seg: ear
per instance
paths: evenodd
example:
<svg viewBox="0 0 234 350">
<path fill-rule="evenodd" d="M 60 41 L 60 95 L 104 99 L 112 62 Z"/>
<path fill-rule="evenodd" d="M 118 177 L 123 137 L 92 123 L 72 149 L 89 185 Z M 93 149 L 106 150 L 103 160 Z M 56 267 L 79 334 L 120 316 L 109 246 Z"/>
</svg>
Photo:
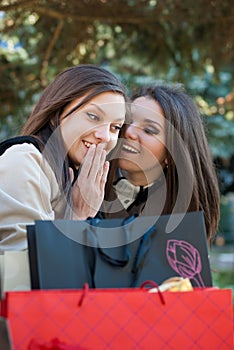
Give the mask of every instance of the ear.
<svg viewBox="0 0 234 350">
<path fill-rule="evenodd" d="M 168 160 L 169 159 L 165 158 L 165 165 L 168 166 Z"/>
</svg>

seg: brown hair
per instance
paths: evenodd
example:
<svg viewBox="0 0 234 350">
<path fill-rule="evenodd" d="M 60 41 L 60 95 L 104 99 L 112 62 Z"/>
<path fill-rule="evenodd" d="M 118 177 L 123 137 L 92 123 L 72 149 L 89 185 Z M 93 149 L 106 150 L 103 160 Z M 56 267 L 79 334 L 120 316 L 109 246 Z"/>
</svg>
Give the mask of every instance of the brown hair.
<svg viewBox="0 0 234 350">
<path fill-rule="evenodd" d="M 191 190 L 191 196 L 185 210 L 188 211 L 203 211 L 205 220 L 208 241 L 211 241 L 216 233 L 220 216 L 220 196 L 217 177 L 212 157 L 209 148 L 205 130 L 204 121 L 193 99 L 184 90 L 181 84 L 158 84 L 145 87 L 132 97 L 132 101 L 142 96 L 148 97 L 158 102 L 162 109 L 167 122 L 166 133 L 166 143 L 168 166 L 165 172 L 167 191 L 164 208 L 161 214 L 169 214 L 173 211 L 181 212 L 179 206 L 175 207 L 179 190 L 179 182 L 178 169 L 176 165 L 175 158 L 181 158 L 185 155 L 181 163 L 184 165 L 182 171 L 188 170 L 192 185 Z M 116 170 L 117 162 L 118 161 L 114 160 L 110 170 L 110 180 Z M 111 194 L 109 179 L 106 187 L 107 191 Z M 178 137 L 174 137 L 176 132 L 179 135 L 182 142 L 178 142 Z M 106 200 L 111 199 L 107 193 Z M 179 201 L 183 206 L 183 201 Z"/>
<path fill-rule="evenodd" d="M 65 195 L 66 200 L 71 203 L 70 187 L 71 187 L 69 171 L 69 162 L 61 135 L 59 125 L 59 118 L 66 106 L 75 99 L 84 97 L 81 103 L 75 107 L 77 109 L 82 106 L 96 96 L 105 92 L 115 92 L 122 95 L 127 103 L 127 93 L 125 87 L 116 76 L 109 71 L 101 67 L 89 64 L 84 64 L 68 68 L 59 74 L 47 87 L 42 94 L 39 100 L 22 130 L 22 135 L 30 135 L 35 137 L 39 144 L 44 157 L 46 158 L 53 170 L 61 190 Z"/>
</svg>

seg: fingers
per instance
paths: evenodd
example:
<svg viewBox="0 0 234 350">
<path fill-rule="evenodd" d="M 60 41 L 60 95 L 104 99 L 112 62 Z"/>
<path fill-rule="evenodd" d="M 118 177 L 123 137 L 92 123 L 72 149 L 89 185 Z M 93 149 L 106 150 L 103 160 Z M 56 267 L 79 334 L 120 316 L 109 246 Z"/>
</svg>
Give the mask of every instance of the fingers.
<svg viewBox="0 0 234 350">
<path fill-rule="evenodd" d="M 107 164 L 105 167 L 106 159 L 106 153 L 104 150 L 100 155 L 100 157 L 98 157 L 94 160 L 93 167 L 93 168 L 90 173 L 91 178 L 95 179 L 95 172 L 96 174 L 96 181 L 99 182 L 103 180 L 103 176 L 105 176 L 106 171 L 106 167 L 110 168 L 109 167 Z"/>
<path fill-rule="evenodd" d="M 75 213 L 75 217 L 79 218 L 90 217 L 94 217 L 99 209 L 103 201 L 104 197 L 105 186 L 109 169 L 109 163 L 106 159 L 106 152 L 104 149 L 105 145 L 103 144 L 96 145 L 98 146 L 93 145 L 90 147 L 82 163 L 79 175 L 73 188 L 72 196 L 73 200 L 73 208 Z"/>
<path fill-rule="evenodd" d="M 107 161 L 104 163 L 103 172 L 100 183 L 101 188 L 101 192 L 102 190 L 104 194 L 105 185 L 107 180 L 107 176 L 109 171 L 109 162 Z"/>
<path fill-rule="evenodd" d="M 80 171 L 80 175 L 83 174 L 82 176 L 84 176 L 88 177 L 88 176 L 90 172 L 90 167 L 92 166 L 92 162 L 95 154 L 95 150 L 96 146 L 94 144 L 90 146 L 87 153 L 82 162 L 81 170 Z"/>
<path fill-rule="evenodd" d="M 104 149 L 104 144 L 100 144 L 96 146 L 95 154 L 93 158 L 92 166 L 91 166 L 89 175 L 91 179 L 96 179 L 99 181 L 103 174 L 103 168 L 105 163 L 106 157 L 106 152 Z"/>
<path fill-rule="evenodd" d="M 99 180 L 103 173 L 103 169 L 106 157 L 106 152 L 104 149 L 105 145 L 104 144 L 100 144 L 96 145 L 93 144 L 89 149 L 86 155 L 82 164 L 82 170 L 81 170 L 83 174 L 86 174 L 87 178 L 89 178 L 93 181 L 94 181 L 98 178 Z"/>
</svg>

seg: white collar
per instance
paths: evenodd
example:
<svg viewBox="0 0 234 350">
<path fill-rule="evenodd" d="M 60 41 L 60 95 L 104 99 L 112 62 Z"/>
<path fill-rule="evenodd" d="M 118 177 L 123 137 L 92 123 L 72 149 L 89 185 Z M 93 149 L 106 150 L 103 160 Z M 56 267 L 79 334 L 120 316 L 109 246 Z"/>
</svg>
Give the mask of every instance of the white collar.
<svg viewBox="0 0 234 350">
<path fill-rule="evenodd" d="M 134 202 L 140 190 L 140 186 L 136 186 L 130 183 L 127 179 L 123 178 L 122 178 L 116 183 L 118 184 L 114 185 L 113 186 L 116 192 L 116 194 L 121 203 L 124 207 L 126 209 Z"/>
<path fill-rule="evenodd" d="M 121 171 L 121 169 L 118 169 L 118 178 L 114 185 L 113 186 L 116 192 L 116 194 L 121 203 L 124 207 L 126 209 L 134 202 L 141 188 L 144 189 L 153 185 L 153 183 L 149 185 L 145 186 L 139 186 L 133 185 L 130 181 L 125 178 L 124 177 Z"/>
</svg>

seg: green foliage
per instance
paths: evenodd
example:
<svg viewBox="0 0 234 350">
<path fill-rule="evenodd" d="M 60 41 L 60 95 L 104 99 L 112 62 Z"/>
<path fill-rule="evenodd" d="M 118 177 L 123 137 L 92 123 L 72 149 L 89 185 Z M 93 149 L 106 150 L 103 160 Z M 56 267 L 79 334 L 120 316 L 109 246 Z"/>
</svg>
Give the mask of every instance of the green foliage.
<svg viewBox="0 0 234 350">
<path fill-rule="evenodd" d="M 233 304 L 234 302 L 234 271 L 226 270 L 228 271 L 221 271 L 213 272 L 212 275 L 213 285 L 218 287 L 221 288 L 228 288 L 232 289 L 233 293 Z"/>
<path fill-rule="evenodd" d="M 234 91 L 233 84 L 234 50 L 233 46 L 234 30 L 234 8 L 232 0 L 182 0 L 38 0 L 1 0 L 0 5 L 0 93 L 1 100 L 0 119 L 0 140 L 9 136 L 18 134 L 43 88 L 61 71 L 69 66 L 85 63 L 93 63 L 102 65 L 115 72 L 125 82 L 131 94 L 138 86 L 154 81 L 161 80 L 169 82 L 182 82 L 195 99 L 203 114 L 210 146 L 214 156 L 227 158 L 234 154 Z M 219 272 L 214 274 L 214 284 L 222 288 L 227 285 L 233 287 L 233 272 Z"/>
<path fill-rule="evenodd" d="M 18 133 L 42 89 L 53 79 L 56 74 L 68 66 L 83 63 L 103 64 L 120 76 L 127 85 L 130 92 L 138 86 L 153 80 L 163 80 L 183 83 L 196 99 L 205 117 L 211 148 L 214 155 L 227 156 L 233 153 L 233 108 L 234 104 L 233 81 L 233 70 L 234 52 L 233 47 L 234 25 L 234 8 L 231 0 L 198 0 L 196 2 L 189 0 L 180 1 L 170 0 L 76 0 L 3 0 L 0 4 L 0 72 L 1 80 L 0 91 L 1 101 L 0 120 L 1 124 L 0 139 Z"/>
</svg>

